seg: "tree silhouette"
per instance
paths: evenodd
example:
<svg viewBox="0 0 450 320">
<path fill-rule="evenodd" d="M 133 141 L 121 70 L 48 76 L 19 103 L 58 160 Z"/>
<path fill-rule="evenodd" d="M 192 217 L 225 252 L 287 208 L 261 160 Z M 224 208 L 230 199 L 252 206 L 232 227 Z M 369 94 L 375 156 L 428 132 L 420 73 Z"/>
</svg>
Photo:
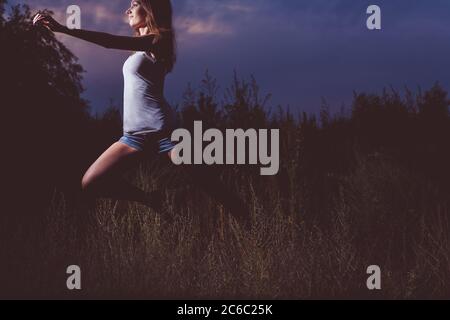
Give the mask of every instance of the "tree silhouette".
<svg viewBox="0 0 450 320">
<path fill-rule="evenodd" d="M 81 83 L 83 68 L 77 62 L 77 58 L 46 29 L 33 26 L 31 14 L 28 5 L 16 5 L 11 8 L 11 13 L 8 18 L 4 17 L 5 0 L 1 0 L 1 15 L 0 29 L 2 48 L 0 55 L 2 94 L 2 101 L 5 130 L 8 136 L 5 140 L 7 147 L 6 161 L 8 170 L 4 181 L 14 203 L 14 208 L 21 208 L 16 211 L 34 216 L 40 208 L 46 204 L 56 186 L 73 187 L 80 173 L 80 168 L 86 165 L 86 156 L 89 146 L 84 145 L 89 139 L 90 123 L 87 103 L 80 96 L 83 90 Z"/>
</svg>

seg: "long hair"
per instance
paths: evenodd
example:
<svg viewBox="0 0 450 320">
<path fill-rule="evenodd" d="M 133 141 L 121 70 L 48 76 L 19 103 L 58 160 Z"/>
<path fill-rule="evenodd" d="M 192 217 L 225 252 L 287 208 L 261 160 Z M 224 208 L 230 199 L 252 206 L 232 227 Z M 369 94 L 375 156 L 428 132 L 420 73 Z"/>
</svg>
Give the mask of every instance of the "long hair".
<svg viewBox="0 0 450 320">
<path fill-rule="evenodd" d="M 172 20 L 173 13 L 171 0 L 141 0 L 140 2 L 146 13 L 146 25 L 149 31 L 148 33 L 157 35 L 155 36 L 154 44 L 159 43 L 158 50 L 155 54 L 160 61 L 164 64 L 167 74 L 172 71 L 176 61 L 176 40 L 175 31 L 173 27 L 173 18 Z M 140 36 L 139 32 L 136 29 L 135 36 Z"/>
</svg>

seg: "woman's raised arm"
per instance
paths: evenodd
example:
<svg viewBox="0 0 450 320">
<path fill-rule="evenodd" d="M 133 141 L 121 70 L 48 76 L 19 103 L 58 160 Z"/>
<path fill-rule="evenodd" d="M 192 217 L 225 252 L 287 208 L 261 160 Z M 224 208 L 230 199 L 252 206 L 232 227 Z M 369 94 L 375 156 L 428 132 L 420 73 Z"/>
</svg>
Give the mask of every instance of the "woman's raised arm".
<svg viewBox="0 0 450 320">
<path fill-rule="evenodd" d="M 51 31 L 56 32 L 64 33 L 107 48 L 112 49 L 135 51 L 145 51 L 152 50 L 155 43 L 156 35 L 147 35 L 134 37 L 128 36 L 121 36 L 109 34 L 109 33 L 85 30 L 81 29 L 70 29 L 60 24 L 49 15 L 37 13 L 32 22 L 39 25 L 41 24 Z"/>
<path fill-rule="evenodd" d="M 80 29 L 69 29 L 67 27 L 61 32 L 84 40 L 85 40 L 110 49 L 114 49 L 134 51 L 147 51 L 152 49 L 154 44 L 155 39 L 155 35 L 147 35 L 134 37 L 126 36 L 121 36 L 113 35 L 108 33 L 92 31 Z"/>
</svg>

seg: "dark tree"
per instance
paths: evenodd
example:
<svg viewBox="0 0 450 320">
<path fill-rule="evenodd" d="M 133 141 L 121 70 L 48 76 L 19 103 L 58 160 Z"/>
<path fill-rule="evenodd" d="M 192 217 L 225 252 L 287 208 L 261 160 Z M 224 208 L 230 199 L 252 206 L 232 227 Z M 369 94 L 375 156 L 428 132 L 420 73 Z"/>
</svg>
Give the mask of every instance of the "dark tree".
<svg viewBox="0 0 450 320">
<path fill-rule="evenodd" d="M 27 5 L 12 6 L 10 15 L 5 18 L 5 1 L 0 1 L 0 32 L 2 47 L 0 51 L 0 62 L 2 90 L 1 102 L 2 106 L 4 130 L 6 179 L 3 180 L 16 215 L 23 213 L 32 216 L 38 214 L 39 208 L 45 206 L 56 187 L 75 189 L 80 173 L 80 169 L 86 165 L 84 157 L 89 146 L 83 145 L 88 141 L 90 124 L 87 102 L 80 97 L 83 90 L 81 83 L 83 68 L 77 63 L 77 59 L 49 30 L 32 25 L 32 15 Z"/>
</svg>

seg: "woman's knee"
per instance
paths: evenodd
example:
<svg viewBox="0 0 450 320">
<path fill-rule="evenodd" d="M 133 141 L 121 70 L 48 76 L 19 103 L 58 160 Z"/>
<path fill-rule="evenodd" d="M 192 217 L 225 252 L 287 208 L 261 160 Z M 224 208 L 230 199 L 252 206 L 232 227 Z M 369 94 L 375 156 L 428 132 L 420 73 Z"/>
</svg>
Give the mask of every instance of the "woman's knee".
<svg viewBox="0 0 450 320">
<path fill-rule="evenodd" d="M 81 181 L 81 188 L 82 192 L 87 193 L 96 194 L 105 190 L 109 189 L 111 185 L 120 181 L 121 175 L 119 172 L 100 172 L 93 170 L 88 170 L 84 175 Z"/>
<path fill-rule="evenodd" d="M 90 193 L 97 189 L 101 187 L 101 179 L 90 174 L 85 174 L 82 179 L 81 182 L 81 188 L 82 192 L 86 193 Z"/>
<path fill-rule="evenodd" d="M 99 189 L 101 191 L 106 188 L 109 189 L 108 183 L 109 184 L 117 178 L 119 178 L 122 173 L 139 162 L 142 158 L 142 152 L 136 150 L 121 143 L 115 143 L 102 154 L 89 168 L 85 173 L 81 181 L 81 191 L 86 192 L 95 191 L 96 194 Z"/>
<path fill-rule="evenodd" d="M 81 180 L 81 190 L 84 192 L 86 192 L 90 190 L 92 186 L 93 183 L 91 177 L 89 175 L 85 174 Z"/>
</svg>

